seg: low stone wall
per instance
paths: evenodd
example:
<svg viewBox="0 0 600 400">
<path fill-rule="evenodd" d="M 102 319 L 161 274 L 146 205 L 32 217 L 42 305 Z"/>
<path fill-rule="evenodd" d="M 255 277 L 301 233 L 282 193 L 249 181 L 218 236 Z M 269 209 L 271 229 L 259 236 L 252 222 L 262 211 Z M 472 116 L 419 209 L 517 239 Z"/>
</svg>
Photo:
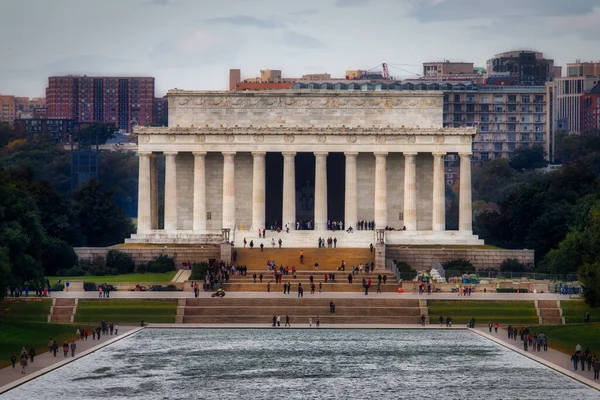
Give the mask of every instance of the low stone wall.
<svg viewBox="0 0 600 400">
<path fill-rule="evenodd" d="M 154 258 L 163 254 L 174 258 L 177 267 L 181 268 L 183 262 L 196 262 L 207 261 L 210 259 L 220 259 L 221 254 L 220 245 L 204 245 L 195 247 L 171 247 L 167 246 L 161 247 L 124 247 L 120 248 L 102 247 L 79 247 L 74 249 L 80 259 L 89 260 L 99 256 L 106 257 L 108 251 L 114 249 L 131 255 L 134 259 L 136 264 L 146 263 Z"/>
<path fill-rule="evenodd" d="M 481 249 L 469 248 L 451 248 L 447 249 L 439 248 L 412 248 L 404 246 L 393 246 L 388 245 L 386 248 L 386 259 L 401 261 L 408 263 L 414 270 L 429 269 L 436 262 L 442 263 L 459 258 L 470 260 L 476 269 L 499 269 L 502 262 L 508 258 L 514 258 L 523 263 L 534 263 L 534 250 L 528 250 Z"/>
</svg>

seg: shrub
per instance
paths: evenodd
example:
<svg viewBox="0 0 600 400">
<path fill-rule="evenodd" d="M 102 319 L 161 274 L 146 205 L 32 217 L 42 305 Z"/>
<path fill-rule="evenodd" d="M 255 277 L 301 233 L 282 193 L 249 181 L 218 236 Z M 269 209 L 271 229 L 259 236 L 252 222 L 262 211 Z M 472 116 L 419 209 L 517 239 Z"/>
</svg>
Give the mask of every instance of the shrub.
<svg viewBox="0 0 600 400">
<path fill-rule="evenodd" d="M 146 263 L 141 263 L 143 264 L 138 264 L 135 269 L 136 272 L 139 273 L 143 274 L 147 272 L 148 272 L 148 264 Z"/>
<path fill-rule="evenodd" d="M 516 259 L 507 258 L 502 262 L 500 266 L 500 270 L 504 272 L 529 272 L 533 270 L 533 266 L 529 264 L 525 264 L 520 262 Z"/>
<path fill-rule="evenodd" d="M 408 263 L 404 262 L 399 262 L 395 260 L 394 261 L 396 267 L 401 278 L 407 280 L 412 280 L 417 274 L 417 272 L 411 268 L 411 267 Z"/>
<path fill-rule="evenodd" d="M 517 293 L 517 291 L 521 293 L 528 293 L 528 289 L 507 288 L 506 288 L 500 288 L 496 289 L 497 294 L 498 293 Z"/>
<path fill-rule="evenodd" d="M 51 286 L 51 291 L 55 291 L 53 292 L 59 291 L 63 291 L 65 287 L 66 286 L 62 283 L 58 283 Z"/>
<path fill-rule="evenodd" d="M 61 269 L 57 271 L 57 275 L 60 276 L 66 277 L 79 276 L 85 275 L 85 273 L 84 269 L 79 266 L 75 266 L 67 269 Z"/>
<path fill-rule="evenodd" d="M 176 291 L 176 286 L 171 284 L 169 285 L 164 286 L 162 285 L 155 285 L 151 286 L 150 290 L 153 291 Z"/>
<path fill-rule="evenodd" d="M 208 263 L 204 262 L 199 262 L 201 263 L 194 263 L 192 266 L 192 272 L 189 279 L 192 280 L 203 280 L 205 277 L 208 270 Z"/>
<path fill-rule="evenodd" d="M 152 261 L 148 262 L 147 271 L 151 273 L 163 273 L 171 271 L 175 271 L 176 267 L 175 268 L 175 263 L 173 258 L 166 255 L 162 255 L 155 257 Z"/>
<path fill-rule="evenodd" d="M 83 287 L 84 287 L 84 291 L 95 291 L 97 290 L 97 286 L 96 283 L 92 282 L 84 282 Z"/>
<path fill-rule="evenodd" d="M 132 256 L 126 253 L 116 250 L 110 250 L 107 255 L 106 260 L 106 267 L 111 269 L 115 269 L 119 274 L 125 274 L 134 272 L 135 264 Z"/>
<path fill-rule="evenodd" d="M 466 272 L 470 272 L 474 273 L 476 271 L 475 268 L 470 261 L 460 258 L 458 259 L 454 259 L 442 264 L 445 270 L 458 271 L 462 273 Z"/>
</svg>

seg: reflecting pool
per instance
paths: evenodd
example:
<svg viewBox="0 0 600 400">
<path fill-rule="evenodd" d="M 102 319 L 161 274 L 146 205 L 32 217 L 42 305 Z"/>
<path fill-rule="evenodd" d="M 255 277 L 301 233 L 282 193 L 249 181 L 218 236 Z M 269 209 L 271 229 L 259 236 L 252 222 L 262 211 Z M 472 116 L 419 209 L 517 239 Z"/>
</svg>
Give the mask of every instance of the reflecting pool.
<svg viewBox="0 0 600 400">
<path fill-rule="evenodd" d="M 354 330 L 300 330 L 278 329 L 147 329 L 23 385 L 3 395 L 1 399 L 198 399 L 397 399 L 401 398 L 438 399 L 574 399 L 597 398 L 598 392 L 576 381 L 468 331 L 450 330 L 392 330 L 376 329 Z"/>
</svg>

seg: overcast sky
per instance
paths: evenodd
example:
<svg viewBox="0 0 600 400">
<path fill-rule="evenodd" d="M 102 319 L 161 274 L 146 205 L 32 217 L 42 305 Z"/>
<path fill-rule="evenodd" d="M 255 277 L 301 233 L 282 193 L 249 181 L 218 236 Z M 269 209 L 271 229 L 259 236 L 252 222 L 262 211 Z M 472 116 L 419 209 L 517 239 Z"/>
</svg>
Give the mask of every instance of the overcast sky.
<svg viewBox="0 0 600 400">
<path fill-rule="evenodd" d="M 60 74 L 147 75 L 156 77 L 157 96 L 171 88 L 196 89 L 227 89 L 229 68 L 242 68 L 242 78 L 258 76 L 260 69 L 281 69 L 285 77 L 297 77 L 303 74 L 326 72 L 335 77 L 343 77 L 345 69 L 371 69 L 384 62 L 389 63 L 391 76 L 403 77 L 420 72 L 421 62 L 444 60 L 473 62 L 478 66 L 485 66 L 485 61 L 497 53 L 519 48 L 540 50 L 561 66 L 576 59 L 591 60 L 600 59 L 600 0 L 254 0 L 0 0 L 0 93 L 27 96 L 43 96 L 48 76 Z"/>
</svg>

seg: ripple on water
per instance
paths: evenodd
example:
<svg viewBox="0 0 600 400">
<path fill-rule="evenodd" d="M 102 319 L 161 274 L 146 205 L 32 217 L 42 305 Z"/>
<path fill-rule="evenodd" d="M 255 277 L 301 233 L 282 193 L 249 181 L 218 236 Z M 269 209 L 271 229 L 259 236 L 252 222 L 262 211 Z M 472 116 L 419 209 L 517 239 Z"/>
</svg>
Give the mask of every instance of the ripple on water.
<svg viewBox="0 0 600 400">
<path fill-rule="evenodd" d="M 182 330 L 155 329 L 143 331 L 23 385 L 3 395 L 2 399 L 24 399 L 34 393 L 36 399 L 56 399 L 56 388 L 60 388 L 60 399 L 138 399 L 151 400 L 179 398 L 260 399 L 334 399 L 367 398 L 389 399 L 406 398 L 437 399 L 441 398 L 530 399 L 596 398 L 597 392 L 571 379 L 467 331 L 376 330 L 291 330 L 275 329 L 253 330 Z"/>
</svg>

